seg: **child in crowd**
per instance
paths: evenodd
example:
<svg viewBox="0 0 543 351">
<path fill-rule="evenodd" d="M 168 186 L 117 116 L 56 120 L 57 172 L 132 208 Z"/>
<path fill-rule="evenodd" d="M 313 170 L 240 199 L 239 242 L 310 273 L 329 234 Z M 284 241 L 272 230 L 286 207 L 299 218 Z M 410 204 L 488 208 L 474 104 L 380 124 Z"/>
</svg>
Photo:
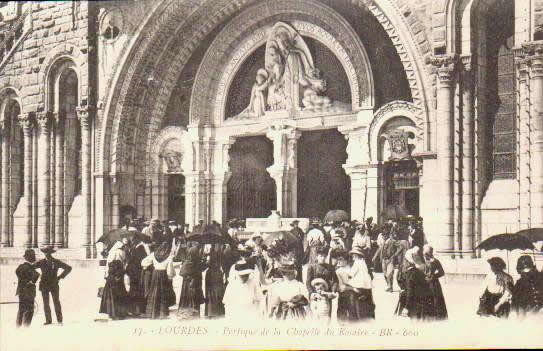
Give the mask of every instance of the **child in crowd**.
<svg viewBox="0 0 543 351">
<path fill-rule="evenodd" d="M 332 303 L 332 299 L 337 298 L 338 294 L 337 293 L 329 292 L 329 288 L 328 284 L 323 278 L 317 278 L 312 280 L 311 284 L 314 289 L 310 296 L 310 306 L 313 316 L 316 320 L 325 322 L 327 325 L 330 321 L 331 317 Z"/>
</svg>

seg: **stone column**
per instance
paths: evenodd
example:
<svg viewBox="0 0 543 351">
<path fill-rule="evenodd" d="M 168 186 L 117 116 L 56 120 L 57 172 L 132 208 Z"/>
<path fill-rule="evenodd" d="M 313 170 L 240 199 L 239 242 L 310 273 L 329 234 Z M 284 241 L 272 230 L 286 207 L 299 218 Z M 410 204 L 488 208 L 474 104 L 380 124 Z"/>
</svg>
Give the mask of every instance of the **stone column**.
<svg viewBox="0 0 543 351">
<path fill-rule="evenodd" d="M 119 186 L 120 188 L 119 180 L 117 176 L 110 176 L 110 183 L 111 205 L 111 226 L 110 230 L 116 229 L 120 228 L 120 215 L 119 192 Z"/>
<path fill-rule="evenodd" d="M 41 246 L 49 245 L 50 241 L 50 128 L 53 117 L 51 112 L 39 112 L 37 115 L 37 121 L 40 127 L 38 154 L 38 211 L 38 241 Z"/>
<path fill-rule="evenodd" d="M 55 173 L 56 177 L 55 188 L 55 236 L 53 246 L 60 248 L 64 246 L 64 229 L 65 225 L 64 196 L 64 130 L 65 114 L 61 112 L 57 112 L 55 115 L 55 133 L 56 131 L 55 140 L 56 149 L 55 154 L 55 166 L 56 170 Z"/>
<path fill-rule="evenodd" d="M 474 209 L 475 205 L 474 188 L 474 163 L 475 159 L 474 154 L 474 143 L 475 137 L 474 133 L 473 94 L 473 81 L 471 55 L 463 55 L 461 58 L 463 68 L 462 73 L 462 128 L 463 132 L 461 137 L 462 157 L 462 174 L 462 223 L 461 238 L 462 256 L 465 257 L 475 258 L 474 245 Z"/>
<path fill-rule="evenodd" d="M 531 108 L 530 115 L 530 125 L 531 129 L 530 142 L 530 163 L 531 183 L 530 187 L 531 201 L 531 227 L 543 227 L 543 41 L 535 41 L 537 42 L 525 43 L 522 46 L 526 54 L 526 60 L 530 67 Z"/>
<path fill-rule="evenodd" d="M 33 160 L 32 146 L 34 125 L 34 116 L 29 113 L 19 114 L 18 119 L 23 130 L 24 138 L 24 186 L 25 192 L 24 197 L 26 212 L 25 223 L 26 239 L 24 242 L 24 246 L 28 248 L 33 246 L 32 234 L 33 230 L 33 205 L 33 184 L 32 180 Z"/>
<path fill-rule="evenodd" d="M 378 197 L 377 188 L 378 190 L 377 179 L 377 168 L 370 166 L 370 160 L 367 136 L 367 127 L 357 123 L 355 124 L 338 128 L 339 131 L 344 134 L 347 141 L 347 145 L 346 149 L 347 155 L 347 159 L 343 167 L 351 180 L 351 207 L 350 211 L 351 219 L 362 221 L 366 218 L 371 216 L 376 219 L 377 211 Z M 372 176 L 371 182 L 374 183 L 370 190 L 368 179 L 370 172 Z"/>
<path fill-rule="evenodd" d="M 220 223 L 225 223 L 227 219 L 227 185 L 231 177 L 230 160 L 229 150 L 235 141 L 234 139 L 229 139 L 225 141 L 218 141 L 215 148 L 214 153 L 215 155 L 214 160 L 213 175 L 211 181 L 211 190 L 212 190 L 210 207 L 211 213 L 211 220 L 214 220 Z M 187 165 L 188 161 L 184 163 Z"/>
<path fill-rule="evenodd" d="M 274 125 L 269 128 L 266 135 L 273 143 L 274 164 L 266 169 L 276 184 L 277 200 L 277 211 L 285 218 L 291 218 L 297 215 L 297 149 L 296 145 L 297 139 L 301 136 L 300 132 L 291 127 L 283 125 Z"/>
<path fill-rule="evenodd" d="M 3 118 L 0 122 L 0 134 L 1 138 L 0 142 L 1 176 L 0 199 L 1 199 L 0 210 L 0 247 L 8 247 L 10 244 L 10 222 L 9 199 L 9 184 L 10 186 L 9 177 L 9 144 L 10 140 L 9 129 L 9 121 Z"/>
<path fill-rule="evenodd" d="M 454 163 L 454 117 L 453 100 L 455 73 L 457 58 L 455 55 L 440 55 L 431 57 L 430 62 L 436 67 L 436 71 L 439 83 L 437 97 L 437 144 L 436 146 L 438 162 L 439 186 L 436 193 L 437 204 L 438 222 L 435 227 L 436 232 L 431 234 L 430 240 L 434 246 L 437 253 L 454 255 L 454 171 L 453 167 Z"/>
<path fill-rule="evenodd" d="M 86 251 L 86 257 L 89 258 L 92 256 L 92 249 L 94 245 L 92 241 L 91 222 L 91 154 L 90 131 L 94 110 L 92 106 L 82 106 L 76 108 L 77 116 L 79 120 L 81 129 L 81 163 L 82 167 L 81 172 L 81 195 L 83 196 L 84 206 L 84 214 L 82 220 L 82 226 L 83 246 Z"/>
</svg>

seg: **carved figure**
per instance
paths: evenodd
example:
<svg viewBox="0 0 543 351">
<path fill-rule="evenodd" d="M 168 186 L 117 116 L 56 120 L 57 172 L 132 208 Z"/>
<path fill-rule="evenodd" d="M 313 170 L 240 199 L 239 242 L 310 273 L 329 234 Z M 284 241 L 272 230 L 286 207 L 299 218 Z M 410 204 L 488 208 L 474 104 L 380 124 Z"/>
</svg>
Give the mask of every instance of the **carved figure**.
<svg viewBox="0 0 543 351">
<path fill-rule="evenodd" d="M 264 115 L 266 110 L 266 92 L 269 85 L 268 76 L 268 72 L 264 69 L 258 69 L 256 77 L 256 81 L 252 88 L 251 97 L 250 103 L 247 109 L 247 114 L 253 117 L 260 117 Z"/>
</svg>

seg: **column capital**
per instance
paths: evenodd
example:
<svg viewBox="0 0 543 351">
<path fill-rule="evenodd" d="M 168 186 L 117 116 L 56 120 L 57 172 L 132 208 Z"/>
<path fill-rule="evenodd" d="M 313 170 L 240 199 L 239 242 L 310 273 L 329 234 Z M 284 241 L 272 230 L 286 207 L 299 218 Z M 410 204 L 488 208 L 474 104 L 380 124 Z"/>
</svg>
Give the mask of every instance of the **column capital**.
<svg viewBox="0 0 543 351">
<path fill-rule="evenodd" d="M 18 116 L 18 120 L 22 128 L 25 135 L 30 135 L 34 127 L 35 118 L 33 113 L 23 113 Z"/>
<path fill-rule="evenodd" d="M 50 128 L 52 120 L 54 119 L 54 116 L 52 112 L 46 111 L 41 111 L 36 114 L 36 120 L 40 127 L 43 131 L 47 131 Z"/>
<path fill-rule="evenodd" d="M 283 124 L 274 124 L 269 126 L 266 135 L 269 139 L 273 139 L 278 136 L 283 136 L 283 135 L 290 139 L 297 139 L 301 136 L 301 132 L 294 127 L 289 125 Z"/>
<path fill-rule="evenodd" d="M 515 47 L 513 50 L 515 58 L 515 62 L 520 73 L 530 73 L 532 77 L 537 78 L 543 78 L 543 41 L 534 41 L 532 42 L 523 43 L 520 47 Z"/>
<path fill-rule="evenodd" d="M 458 54 L 444 54 L 442 55 L 437 55 L 431 56 L 426 59 L 426 63 L 432 65 L 434 68 L 434 73 L 436 73 L 441 83 L 451 83 L 454 79 L 454 74 L 457 68 L 458 62 Z"/>
<path fill-rule="evenodd" d="M 88 129 L 92 120 L 93 115 L 92 117 L 94 111 L 96 110 L 94 106 L 86 105 L 84 106 L 80 106 L 76 107 L 76 111 L 78 119 L 80 122 L 82 128 L 87 129 Z"/>
</svg>

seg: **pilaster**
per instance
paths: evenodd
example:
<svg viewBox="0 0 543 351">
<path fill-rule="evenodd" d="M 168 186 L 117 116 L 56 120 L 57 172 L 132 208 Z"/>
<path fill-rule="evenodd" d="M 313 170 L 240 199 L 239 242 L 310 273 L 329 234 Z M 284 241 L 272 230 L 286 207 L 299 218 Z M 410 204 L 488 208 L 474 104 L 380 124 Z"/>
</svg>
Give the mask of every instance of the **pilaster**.
<svg viewBox="0 0 543 351">
<path fill-rule="evenodd" d="M 64 190 L 64 138 L 65 116 L 64 112 L 57 112 L 54 114 L 55 134 L 55 214 L 55 232 L 53 246 L 59 248 L 64 247 L 65 221 Z"/>
<path fill-rule="evenodd" d="M 24 190 L 25 188 L 24 201 L 26 210 L 25 219 L 25 239 L 20 241 L 25 247 L 29 248 L 34 245 L 32 233 L 33 231 L 33 184 L 32 180 L 33 172 L 33 154 L 32 150 L 33 132 L 35 124 L 35 116 L 30 113 L 25 113 L 18 116 L 18 120 L 23 130 L 24 138 Z"/>
<path fill-rule="evenodd" d="M 39 245 L 49 245 L 51 241 L 50 232 L 50 192 L 51 194 L 50 187 L 50 135 L 51 125 L 54 117 L 51 112 L 42 111 L 38 113 L 36 119 L 40 128 L 38 144 L 38 181 L 38 241 Z"/>
<path fill-rule="evenodd" d="M 0 146 L 1 172 L 0 195 L 1 202 L 0 205 L 0 247 L 8 247 L 10 244 L 10 226 L 11 218 L 9 208 L 10 180 L 9 182 L 10 174 L 9 176 L 10 171 L 9 167 L 10 153 L 9 148 L 10 144 L 9 121 L 6 119 L 0 119 Z"/>
</svg>

